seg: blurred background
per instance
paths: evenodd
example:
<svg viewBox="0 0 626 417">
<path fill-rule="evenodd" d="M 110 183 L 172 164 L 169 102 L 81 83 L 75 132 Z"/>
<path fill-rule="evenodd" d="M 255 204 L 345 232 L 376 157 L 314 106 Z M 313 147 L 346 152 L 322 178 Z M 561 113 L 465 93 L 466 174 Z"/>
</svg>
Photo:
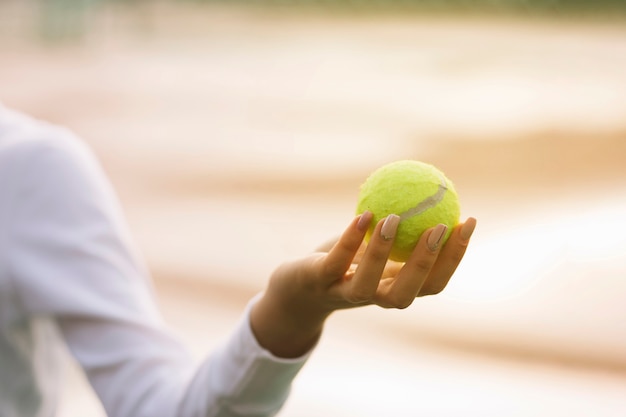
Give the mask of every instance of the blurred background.
<svg viewBox="0 0 626 417">
<path fill-rule="evenodd" d="M 303 255 L 342 231 L 353 216 L 359 185 L 373 168 L 396 159 L 413 158 L 436 164 L 456 183 L 465 216 L 475 216 L 480 221 L 468 253 L 448 288 L 439 296 L 417 300 L 408 310 L 394 311 L 367 308 L 334 315 L 317 350 L 294 384 L 293 395 L 280 416 L 626 416 L 626 35 L 626 3 L 622 1 L 508 0 L 209 1 L 1 0 L 0 5 L 0 100 L 3 104 L 72 129 L 93 148 L 117 190 L 137 244 L 153 274 L 165 319 L 200 359 L 227 336 L 250 297 L 264 288 L 269 273 L 284 260 Z M 75 365 L 68 359 L 69 377 L 59 417 L 104 416 L 101 407 Z"/>
</svg>

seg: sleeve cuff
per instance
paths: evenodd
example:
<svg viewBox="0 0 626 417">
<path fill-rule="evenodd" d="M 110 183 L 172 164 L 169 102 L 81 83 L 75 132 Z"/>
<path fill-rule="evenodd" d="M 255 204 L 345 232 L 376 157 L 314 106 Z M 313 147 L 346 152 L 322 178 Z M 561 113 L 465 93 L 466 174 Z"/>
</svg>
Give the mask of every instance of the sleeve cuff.
<svg viewBox="0 0 626 417">
<path fill-rule="evenodd" d="M 288 398 L 293 380 L 304 365 L 314 349 L 297 358 L 281 358 L 274 355 L 259 344 L 250 327 L 250 310 L 262 295 L 260 294 L 251 299 L 229 339 L 213 354 L 198 373 L 189 387 L 182 409 L 182 415 L 254 416 L 273 416 L 280 410 Z M 188 409 L 193 409 L 200 404 L 212 411 L 201 413 L 187 412 Z"/>
</svg>

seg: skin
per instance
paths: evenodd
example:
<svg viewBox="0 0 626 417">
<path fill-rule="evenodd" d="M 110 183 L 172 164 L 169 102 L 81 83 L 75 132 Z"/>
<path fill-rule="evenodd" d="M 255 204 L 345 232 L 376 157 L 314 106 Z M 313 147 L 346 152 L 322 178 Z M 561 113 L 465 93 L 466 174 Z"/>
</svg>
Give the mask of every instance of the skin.
<svg viewBox="0 0 626 417">
<path fill-rule="evenodd" d="M 355 217 L 339 239 L 308 256 L 280 265 L 270 278 L 267 289 L 252 309 L 250 317 L 252 330 L 261 345 L 278 357 L 295 358 L 307 353 L 317 342 L 321 334 L 326 320 L 334 311 L 375 304 L 381 307 L 403 309 L 412 304 L 416 297 L 438 294 L 445 288 L 464 255 L 477 221 L 472 217 L 455 227 L 448 241 L 442 248 L 438 241 L 446 230 L 443 224 L 428 230 L 424 233 L 406 263 L 399 263 L 388 260 L 398 222 L 389 218 L 379 221 L 368 245 L 364 244 L 364 238 L 371 221 L 371 213 L 367 212 Z"/>
</svg>

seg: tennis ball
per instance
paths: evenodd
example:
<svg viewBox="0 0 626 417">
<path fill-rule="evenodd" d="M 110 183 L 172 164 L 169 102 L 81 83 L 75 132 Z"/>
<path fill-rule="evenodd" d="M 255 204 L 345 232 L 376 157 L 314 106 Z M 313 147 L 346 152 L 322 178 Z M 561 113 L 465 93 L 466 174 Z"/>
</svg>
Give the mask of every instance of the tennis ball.
<svg viewBox="0 0 626 417">
<path fill-rule="evenodd" d="M 366 242 L 370 239 L 376 225 L 381 220 L 391 214 L 399 215 L 401 219 L 389 258 L 396 261 L 406 261 L 423 233 L 428 229 L 442 223 L 448 226 L 448 230 L 442 241 L 442 245 L 448 239 L 454 226 L 459 223 L 460 207 L 457 194 L 452 183 L 440 170 L 429 164 L 413 160 L 401 160 L 384 165 L 373 172 L 361 186 L 357 206 L 357 215 L 369 210 L 373 215 L 373 220 L 366 236 Z"/>
</svg>

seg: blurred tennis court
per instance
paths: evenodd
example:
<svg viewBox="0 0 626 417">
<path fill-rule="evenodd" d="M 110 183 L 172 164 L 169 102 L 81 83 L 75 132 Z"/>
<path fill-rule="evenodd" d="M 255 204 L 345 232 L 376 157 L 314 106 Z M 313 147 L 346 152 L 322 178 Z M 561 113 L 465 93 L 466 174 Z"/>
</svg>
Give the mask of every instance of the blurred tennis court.
<svg viewBox="0 0 626 417">
<path fill-rule="evenodd" d="M 225 337 L 250 297 L 264 287 L 268 275 L 281 261 L 305 254 L 342 230 L 352 217 L 358 188 L 367 174 L 382 163 L 401 158 L 423 159 L 440 167 L 456 183 L 465 216 L 477 216 L 479 223 L 471 248 L 448 289 L 440 296 L 421 299 L 404 311 L 363 310 L 338 313 L 331 321 L 317 351 L 298 379 L 282 416 L 601 416 L 623 416 L 626 411 L 626 87 L 626 29 L 619 18 L 440 13 L 326 10 L 222 3 L 166 2 L 106 3 L 42 18 L 33 2 L 11 1 L 0 6 L 0 102 L 73 129 L 93 147 L 118 192 L 137 244 L 152 271 L 166 319 L 199 358 Z M 59 417 L 103 415 L 95 398 L 76 369 L 70 366 L 69 383 Z"/>
</svg>

